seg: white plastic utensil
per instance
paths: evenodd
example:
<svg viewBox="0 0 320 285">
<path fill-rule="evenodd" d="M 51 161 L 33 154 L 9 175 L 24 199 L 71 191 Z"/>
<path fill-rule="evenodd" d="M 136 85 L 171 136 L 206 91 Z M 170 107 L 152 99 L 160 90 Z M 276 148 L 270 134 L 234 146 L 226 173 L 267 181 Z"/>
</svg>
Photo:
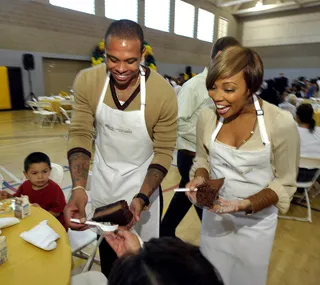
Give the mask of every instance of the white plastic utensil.
<svg viewBox="0 0 320 285">
<path fill-rule="evenodd" d="M 177 188 L 179 189 L 174 189 L 174 192 L 187 192 L 191 191 L 189 188 Z M 197 191 L 199 189 L 196 188 L 192 191 Z"/>
<path fill-rule="evenodd" d="M 98 227 L 101 231 L 106 232 L 112 232 L 118 229 L 118 225 L 107 225 L 100 223 L 92 221 L 86 221 L 85 224 L 88 225 L 94 226 Z M 79 219 L 70 219 L 70 221 L 76 223 L 80 224 L 81 223 Z"/>
</svg>

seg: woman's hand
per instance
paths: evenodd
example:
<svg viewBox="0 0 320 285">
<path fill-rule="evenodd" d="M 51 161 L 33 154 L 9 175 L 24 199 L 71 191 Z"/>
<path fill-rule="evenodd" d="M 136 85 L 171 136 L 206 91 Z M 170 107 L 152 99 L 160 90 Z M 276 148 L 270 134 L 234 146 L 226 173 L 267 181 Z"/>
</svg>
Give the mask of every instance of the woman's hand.
<svg viewBox="0 0 320 285">
<path fill-rule="evenodd" d="M 220 198 L 216 201 L 219 202 L 210 209 L 208 211 L 217 213 L 221 214 L 228 213 L 232 213 L 242 211 L 248 212 L 252 211 L 252 207 L 251 203 L 248 199 L 240 200 L 225 200 L 222 198 Z"/>
</svg>

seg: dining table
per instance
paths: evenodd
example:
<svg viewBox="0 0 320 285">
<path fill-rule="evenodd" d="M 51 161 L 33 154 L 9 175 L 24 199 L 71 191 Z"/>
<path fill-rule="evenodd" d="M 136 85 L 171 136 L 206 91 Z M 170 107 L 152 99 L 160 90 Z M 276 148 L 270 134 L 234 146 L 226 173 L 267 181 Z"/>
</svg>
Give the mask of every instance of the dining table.
<svg viewBox="0 0 320 285">
<path fill-rule="evenodd" d="M 8 259 L 4 264 L 0 265 L 0 284 L 7 285 L 69 285 L 71 281 L 72 257 L 68 236 L 66 231 L 59 221 L 53 215 L 41 208 L 32 206 L 31 209 L 31 215 L 25 218 L 20 220 L 20 223 L 14 225 L 3 229 L 1 235 L 6 237 L 8 253 Z M 23 240 L 19 235 L 23 232 L 28 231 L 39 224 L 42 220 L 47 220 L 49 225 L 60 237 L 57 241 L 57 247 L 50 251 L 46 251 L 35 246 Z M 14 212 L 0 214 L 0 218 L 7 217 L 14 217 Z"/>
</svg>

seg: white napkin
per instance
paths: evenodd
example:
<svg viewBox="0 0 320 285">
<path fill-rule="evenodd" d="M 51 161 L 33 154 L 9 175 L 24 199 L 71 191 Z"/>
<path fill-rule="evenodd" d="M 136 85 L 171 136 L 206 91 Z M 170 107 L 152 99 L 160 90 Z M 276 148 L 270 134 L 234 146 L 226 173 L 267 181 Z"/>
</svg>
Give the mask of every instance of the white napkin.
<svg viewBox="0 0 320 285">
<path fill-rule="evenodd" d="M 4 228 L 20 223 L 20 220 L 16 218 L 12 217 L 8 217 L 4 218 L 0 218 L 0 229 Z"/>
<path fill-rule="evenodd" d="M 21 238 L 30 243 L 44 250 L 49 251 L 55 249 L 57 245 L 55 241 L 61 237 L 47 224 L 48 222 L 49 221 L 45 220 L 41 222 L 36 226 L 30 230 L 22 233 L 20 235 Z"/>
</svg>

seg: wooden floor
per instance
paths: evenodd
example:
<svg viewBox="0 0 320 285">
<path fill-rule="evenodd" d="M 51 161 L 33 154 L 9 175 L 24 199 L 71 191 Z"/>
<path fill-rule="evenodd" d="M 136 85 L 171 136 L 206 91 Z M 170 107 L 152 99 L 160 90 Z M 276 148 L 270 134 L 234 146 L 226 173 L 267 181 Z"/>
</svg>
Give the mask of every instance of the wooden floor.
<svg viewBox="0 0 320 285">
<path fill-rule="evenodd" d="M 23 160 L 30 153 L 34 151 L 42 151 L 48 154 L 53 162 L 57 163 L 63 166 L 68 166 L 66 157 L 67 149 L 67 137 L 68 125 L 57 125 L 51 129 L 37 127 L 31 124 L 33 117 L 32 111 L 15 111 L 13 112 L 0 112 L 0 173 L 4 176 L 4 180 L 12 187 L 17 188 L 19 183 L 14 181 L 20 179 L 22 175 Z M 320 213 L 316 211 L 312 211 L 313 219 L 313 224 L 284 220 L 279 220 L 269 271 L 268 285 L 320 285 Z M 185 218 L 177 229 L 177 235 L 186 241 L 199 245 L 200 223 L 194 209 L 192 207 Z M 166 210 L 174 192 L 170 189 L 178 184 L 180 177 L 176 167 L 172 166 L 163 183 L 165 205 L 164 210 Z M 65 177 L 62 185 L 66 197 L 68 197 L 71 184 L 70 175 L 66 167 Z M 302 216 L 306 215 L 306 208 L 293 205 L 290 210 L 290 214 Z M 319 209 L 320 203 L 319 196 L 312 201 L 312 205 Z"/>
</svg>

